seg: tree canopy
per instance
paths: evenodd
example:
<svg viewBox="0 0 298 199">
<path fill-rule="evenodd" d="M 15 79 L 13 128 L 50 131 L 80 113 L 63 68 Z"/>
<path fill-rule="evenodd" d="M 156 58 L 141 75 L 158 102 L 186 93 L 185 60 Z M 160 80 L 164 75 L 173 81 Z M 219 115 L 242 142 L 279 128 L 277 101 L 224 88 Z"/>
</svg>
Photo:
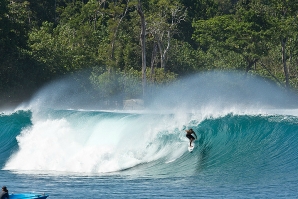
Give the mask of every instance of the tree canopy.
<svg viewBox="0 0 298 199">
<path fill-rule="evenodd" d="M 223 69 L 241 70 L 251 73 L 257 74 L 272 80 L 285 87 L 297 89 L 298 85 L 297 77 L 298 51 L 298 23 L 297 19 L 298 5 L 295 1 L 285 0 L 179 0 L 150 0 L 146 1 L 128 0 L 115 1 L 105 0 L 52 0 L 46 1 L 34 0 L 21 0 L 15 1 L 1 0 L 0 5 L 0 90 L 2 94 L 1 101 L 9 100 L 18 93 L 25 97 L 46 83 L 61 76 L 83 70 L 88 71 L 91 83 L 95 89 L 99 90 L 103 93 L 102 97 L 107 98 L 122 89 L 126 92 L 120 99 L 138 98 L 142 96 L 142 77 L 146 79 L 147 86 L 155 85 L 161 86 L 185 75 L 206 70 Z M 146 29 L 143 33 L 143 45 L 140 39 L 142 27 Z M 140 8 L 143 15 L 143 23 L 140 17 Z"/>
</svg>

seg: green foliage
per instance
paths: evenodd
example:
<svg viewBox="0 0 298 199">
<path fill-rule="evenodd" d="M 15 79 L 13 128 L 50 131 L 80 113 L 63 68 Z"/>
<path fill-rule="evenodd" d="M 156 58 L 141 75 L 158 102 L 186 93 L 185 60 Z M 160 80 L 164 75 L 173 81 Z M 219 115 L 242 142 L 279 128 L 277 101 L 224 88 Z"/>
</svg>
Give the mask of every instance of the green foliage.
<svg viewBox="0 0 298 199">
<path fill-rule="evenodd" d="M 30 35 L 29 42 L 31 49 L 33 59 L 34 58 L 40 62 L 48 66 L 47 70 L 54 75 L 58 75 L 87 68 L 98 64 L 97 55 L 97 51 L 96 46 L 93 45 L 95 32 L 92 35 L 92 30 L 90 30 L 90 26 L 83 26 L 80 30 L 76 30 L 67 25 L 58 25 L 55 29 L 53 23 L 44 22 L 40 30 L 35 29 Z M 87 36 L 82 34 L 87 33 Z M 91 38 L 91 40 L 87 39 Z"/>
<path fill-rule="evenodd" d="M 107 71 L 98 76 L 92 75 L 90 78 L 92 82 L 92 83 L 100 92 L 101 97 L 105 99 L 106 98 L 113 96 L 119 92 L 120 90 L 121 92 L 121 88 L 119 85 L 119 80 L 118 82 L 119 76 L 119 75 L 117 72 L 113 73 Z"/>
<path fill-rule="evenodd" d="M 140 98 L 142 95 L 142 79 L 141 72 L 132 68 L 129 69 L 121 72 L 120 75 L 119 82 L 123 87 L 124 97 L 125 95 L 124 99 L 129 99 Z"/>
<path fill-rule="evenodd" d="M 28 9 L 29 1 L 19 2 L 14 2 L 5 0 L 1 0 L 0 5 L 0 72 L 0 90 L 1 94 L 0 99 L 2 98 L 6 99 L 10 101 L 12 96 L 17 95 L 20 91 L 25 89 L 32 85 L 29 79 L 25 85 L 26 74 L 32 70 L 25 67 L 28 67 L 31 60 L 24 53 L 27 48 L 27 39 L 29 29 L 28 22 L 28 16 L 30 13 Z M 21 64 L 22 61 L 26 61 L 26 64 Z"/>
<path fill-rule="evenodd" d="M 10 3 L 6 0 L 2 0 L 0 4 L 0 51 L 1 55 L 5 55 L 4 54 L 7 48 L 9 48 L 9 37 L 10 29 L 12 25 L 7 16 L 8 14 L 8 3 Z M 1 61 L 3 58 L 3 56 L 1 56 Z"/>
<path fill-rule="evenodd" d="M 123 99 L 136 98 L 142 96 L 140 28 L 140 19 L 135 7 L 139 1 L 132 0 L 128 1 L 66 0 L 54 0 L 44 1 L 38 0 L 14 1 L 2 0 L 0 4 L 0 91 L 8 91 L 15 87 L 22 89 L 33 85 L 37 87 L 61 75 L 85 69 L 93 69 L 89 79 L 102 94 L 102 98 L 115 95 L 124 90 Z M 297 1 L 285 0 L 255 0 L 251 1 L 209 0 L 150 0 L 142 2 L 147 28 L 146 33 L 147 69 L 146 73 L 148 86 L 163 86 L 181 76 L 201 71 L 217 69 L 222 70 L 228 70 L 232 69 L 249 71 L 273 80 L 282 85 L 285 81 L 280 49 L 281 41 L 285 41 L 286 58 L 285 62 L 289 68 L 289 82 L 294 87 L 298 88 L 298 22 L 297 18 L 298 6 Z M 154 74 L 151 74 L 150 64 L 153 59 Z M 158 44 L 157 50 L 153 47 Z"/>
<path fill-rule="evenodd" d="M 93 70 L 90 79 L 93 85 L 100 93 L 100 97 L 104 99 L 108 99 L 122 92 L 123 99 L 140 98 L 142 97 L 142 75 L 141 71 L 131 68 L 121 71 L 120 70 L 114 71 L 107 71 Z M 177 78 L 177 75 L 171 72 L 166 72 L 160 68 L 156 69 L 154 74 L 150 80 L 150 69 L 147 68 L 147 79 L 151 81 L 149 81 L 149 85 L 154 87 L 159 86 L 163 86 L 169 84 Z"/>
<path fill-rule="evenodd" d="M 205 58 L 205 53 L 199 50 L 195 50 L 188 42 L 185 42 L 177 40 L 172 40 L 171 45 L 172 46 L 169 52 L 169 58 L 167 66 L 168 70 L 180 75 L 184 75 L 193 73 L 207 67 L 206 65 Z"/>
<path fill-rule="evenodd" d="M 214 47 L 224 50 L 232 51 L 241 55 L 247 61 L 246 71 L 251 70 L 252 65 L 262 57 L 267 55 L 269 50 L 268 46 L 270 25 L 265 15 L 260 15 L 260 13 L 256 11 L 249 8 L 244 7 L 243 5 L 239 5 L 238 9 L 235 15 L 229 15 L 217 16 L 207 20 L 200 20 L 194 23 L 195 31 L 193 37 L 203 49 L 208 49 Z"/>
<path fill-rule="evenodd" d="M 204 70 L 235 70 L 244 70 L 247 64 L 243 57 L 239 54 L 232 51 L 226 50 L 220 50 L 217 48 L 210 48 L 205 54 L 205 58 L 206 66 Z M 216 59 L 213 58 L 216 57 Z"/>
</svg>

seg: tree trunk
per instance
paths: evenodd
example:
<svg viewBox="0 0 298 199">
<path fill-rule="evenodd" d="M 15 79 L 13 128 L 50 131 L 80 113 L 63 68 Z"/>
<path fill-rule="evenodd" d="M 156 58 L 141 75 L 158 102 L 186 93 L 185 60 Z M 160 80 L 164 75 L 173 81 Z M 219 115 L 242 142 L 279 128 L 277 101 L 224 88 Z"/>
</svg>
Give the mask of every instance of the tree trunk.
<svg viewBox="0 0 298 199">
<path fill-rule="evenodd" d="M 277 77 L 266 67 L 264 63 L 260 62 L 259 62 L 262 67 L 270 74 L 270 76 L 274 78 L 276 82 L 278 82 L 282 87 L 283 85 Z"/>
<path fill-rule="evenodd" d="M 163 48 L 162 44 L 160 40 L 157 41 L 158 45 L 160 54 L 160 67 L 164 69 L 165 67 L 165 62 L 163 61 L 165 61 L 163 52 Z"/>
<path fill-rule="evenodd" d="M 152 52 L 151 61 L 151 69 L 150 78 L 152 84 L 154 81 L 154 64 L 156 59 L 157 49 L 157 43 L 154 43 Z"/>
<path fill-rule="evenodd" d="M 289 80 L 289 68 L 287 67 L 286 60 L 286 46 L 287 38 L 283 38 L 282 40 L 281 38 L 282 54 L 282 60 L 285 77 L 286 85 L 287 89 L 288 88 L 290 87 Z"/>
<path fill-rule="evenodd" d="M 159 39 L 157 40 L 159 41 L 157 41 L 160 53 L 160 57 L 161 67 L 162 68 L 165 70 L 166 66 L 166 55 L 169 49 L 170 45 L 170 31 L 168 31 L 167 36 L 168 37 L 167 40 L 168 38 L 167 42 L 167 46 L 164 50 L 164 47 L 161 40 Z"/>
<path fill-rule="evenodd" d="M 128 10 L 129 0 L 128 0 L 126 6 L 126 7 L 121 17 L 120 18 L 119 22 L 118 22 L 116 27 L 114 31 L 113 37 L 111 45 L 111 59 L 114 60 L 115 44 L 119 27 L 124 17 L 125 17 Z"/>
<path fill-rule="evenodd" d="M 246 72 L 249 72 L 252 68 L 256 62 L 256 60 L 254 60 L 246 59 L 248 63 L 246 67 Z"/>
<path fill-rule="evenodd" d="M 142 78 L 143 96 L 144 104 L 145 104 L 146 86 L 146 43 L 145 45 L 146 40 L 145 33 L 146 35 L 146 30 L 145 17 L 143 12 L 141 8 L 141 0 L 139 0 L 138 3 L 137 7 L 137 11 L 140 16 L 141 20 L 141 29 L 140 40 L 142 52 Z"/>
</svg>

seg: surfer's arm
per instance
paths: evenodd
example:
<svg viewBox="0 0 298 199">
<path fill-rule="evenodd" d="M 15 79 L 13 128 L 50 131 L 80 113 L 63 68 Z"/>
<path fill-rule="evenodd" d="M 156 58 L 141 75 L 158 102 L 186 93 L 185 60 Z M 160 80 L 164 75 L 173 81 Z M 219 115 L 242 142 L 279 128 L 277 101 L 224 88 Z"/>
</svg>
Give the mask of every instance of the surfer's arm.
<svg viewBox="0 0 298 199">
<path fill-rule="evenodd" d="M 195 132 L 192 133 L 195 135 L 195 136 L 197 140 L 197 136 Z"/>
</svg>

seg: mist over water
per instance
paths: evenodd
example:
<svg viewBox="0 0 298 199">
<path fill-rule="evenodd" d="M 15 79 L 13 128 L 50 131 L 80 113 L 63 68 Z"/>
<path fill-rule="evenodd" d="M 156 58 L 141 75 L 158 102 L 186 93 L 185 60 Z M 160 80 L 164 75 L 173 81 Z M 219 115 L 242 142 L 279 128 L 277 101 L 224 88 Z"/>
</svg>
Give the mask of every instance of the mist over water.
<svg viewBox="0 0 298 199">
<path fill-rule="evenodd" d="M 171 111 L 180 109 L 182 111 L 196 111 L 207 108 L 216 109 L 224 109 L 237 108 L 241 109 L 276 108 L 295 108 L 298 104 L 298 97 L 294 92 L 281 87 L 268 80 L 262 78 L 248 73 L 237 72 L 233 71 L 228 72 L 216 71 L 211 71 L 188 76 L 171 83 L 166 86 L 153 88 L 153 87 L 148 88 L 145 100 L 146 105 L 145 110 Z M 29 103 L 30 108 L 39 107 L 44 107 L 56 109 L 68 109 L 109 110 L 121 110 L 123 106 L 106 106 L 106 100 L 102 100 L 101 92 L 97 90 L 90 84 L 88 76 L 82 75 L 61 79 L 51 83 L 40 90 L 32 99 Z M 124 93 L 117 93 L 108 100 L 112 102 L 117 101 L 122 101 Z"/>
<path fill-rule="evenodd" d="M 250 157 L 249 148 L 243 148 L 242 143 L 249 143 L 253 146 L 258 144 L 259 140 L 254 138 L 261 136 L 264 131 L 262 126 L 266 126 L 270 136 L 275 127 L 270 126 L 272 118 L 254 118 L 261 114 L 277 114 L 297 105 L 297 96 L 292 92 L 288 91 L 258 77 L 247 74 L 232 72 L 207 72 L 189 76 L 162 88 L 156 88 L 147 100 L 147 105 L 144 110 L 136 111 L 122 110 L 117 107 L 112 107 L 112 111 L 107 110 L 103 103 L 94 98 L 98 92 L 85 86 L 71 78 L 62 79 L 47 86 L 39 91 L 27 105 L 22 105 L 18 109 L 28 109 L 32 112 L 31 125 L 22 129 L 17 138 L 18 150 L 9 157 L 3 169 L 8 170 L 39 172 L 87 173 L 91 175 L 110 172 L 123 172 L 171 175 L 191 175 L 202 172 L 208 168 L 218 168 L 227 161 L 231 161 L 230 156 L 234 156 L 249 163 L 249 158 L 264 159 L 261 153 L 259 157 Z M 197 153 L 194 153 L 195 158 L 191 158 L 187 150 L 188 142 L 184 132 L 186 128 L 192 128 L 197 132 L 199 137 Z M 283 116 L 276 124 L 282 123 L 281 128 L 289 128 L 287 123 L 283 123 Z M 246 123 L 260 124 L 253 131 Z M 249 156 L 243 157 L 233 153 L 238 151 Z M 265 144 L 258 149 L 267 151 Z M 290 148 L 295 152 L 296 144 Z M 239 118 L 233 115 L 244 115 Z M 257 135 L 251 137 L 251 132 Z M 228 164 L 232 169 L 234 164 Z M 232 143 L 226 141 L 231 139 Z M 275 150 L 279 150 L 278 145 Z M 192 165 L 191 169 L 187 165 Z M 179 172 L 174 172 L 177 168 Z M 248 163 L 243 169 L 247 168 Z"/>
<path fill-rule="evenodd" d="M 266 80 L 252 75 L 235 72 L 223 72 L 216 71 L 196 74 L 186 77 L 161 88 L 149 89 L 144 110 L 122 110 L 122 106 L 107 106 L 106 100 L 101 101 L 100 92 L 89 84 L 88 76 L 67 77 L 51 83 L 40 90 L 29 102 L 21 104 L 16 110 L 5 111 L 0 114 L 0 177 L 11 192 L 34 192 L 47 193 L 53 198 L 161 198 L 297 198 L 298 174 L 298 122 L 297 95 Z M 185 129 L 193 128 L 198 136 L 193 153 L 188 152 L 189 141 L 185 136 Z M 109 99 L 112 101 L 121 100 L 123 93 L 118 93 Z"/>
<path fill-rule="evenodd" d="M 156 93 L 151 103 L 151 107 L 157 106 L 158 108 L 171 109 L 200 110 L 207 107 L 213 109 L 238 108 L 242 109 L 275 108 L 290 108 L 297 107 L 297 95 L 293 92 L 280 87 L 268 80 L 263 79 L 260 77 L 245 73 L 231 72 L 206 72 L 204 73 L 196 74 L 185 78 L 178 82 L 172 84 Z"/>
</svg>

